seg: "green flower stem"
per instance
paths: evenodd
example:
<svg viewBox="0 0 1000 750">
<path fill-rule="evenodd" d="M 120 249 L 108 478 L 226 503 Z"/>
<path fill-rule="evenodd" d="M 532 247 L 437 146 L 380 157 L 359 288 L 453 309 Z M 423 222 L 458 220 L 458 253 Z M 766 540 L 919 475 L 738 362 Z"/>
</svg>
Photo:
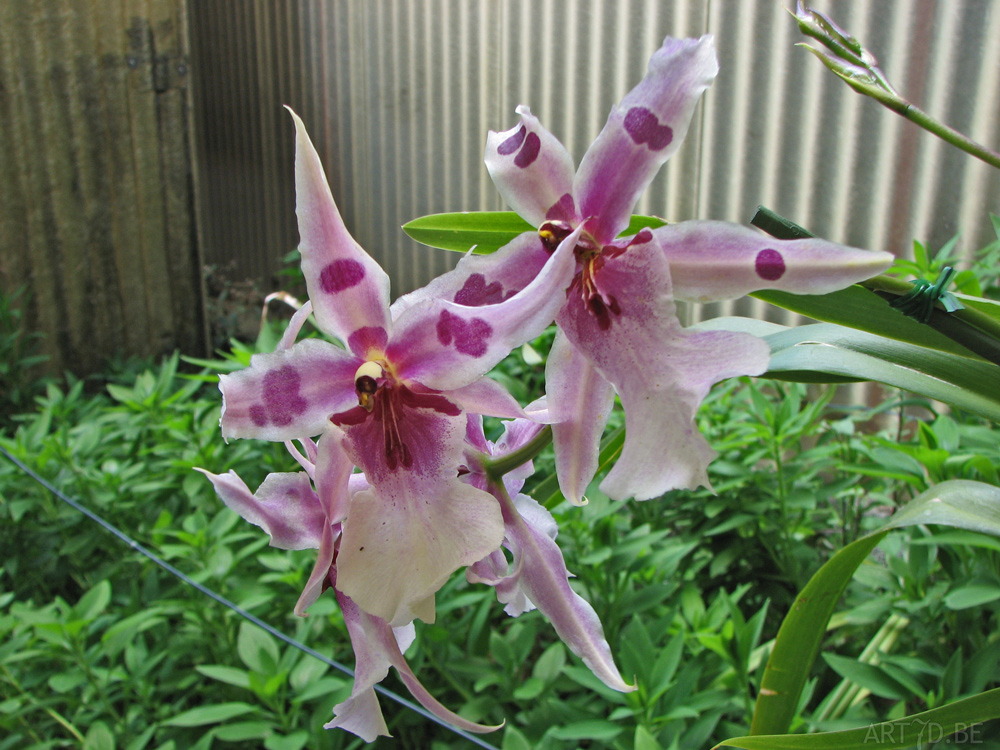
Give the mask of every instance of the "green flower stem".
<svg viewBox="0 0 1000 750">
<path fill-rule="evenodd" d="M 485 458 L 483 462 L 487 476 L 494 482 L 501 484 L 502 477 L 507 473 L 529 461 L 533 460 L 552 440 L 552 426 L 546 425 L 537 435 L 520 448 L 495 458 Z"/>
<path fill-rule="evenodd" d="M 980 144 L 958 131 L 948 126 L 893 92 L 886 90 L 880 86 L 853 78 L 834 69 L 835 73 L 858 93 L 871 97 L 889 109 L 952 145 L 1000 170 L 1000 154 Z"/>
</svg>

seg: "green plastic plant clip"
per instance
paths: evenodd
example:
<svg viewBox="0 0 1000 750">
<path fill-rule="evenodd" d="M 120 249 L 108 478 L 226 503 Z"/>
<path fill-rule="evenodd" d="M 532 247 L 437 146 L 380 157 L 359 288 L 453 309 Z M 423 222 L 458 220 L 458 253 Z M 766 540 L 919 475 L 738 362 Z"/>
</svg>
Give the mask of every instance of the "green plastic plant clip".
<svg viewBox="0 0 1000 750">
<path fill-rule="evenodd" d="M 910 317 L 914 318 L 922 323 L 928 323 L 936 302 L 941 302 L 946 312 L 950 313 L 960 309 L 964 309 L 964 305 L 950 292 L 945 289 L 956 273 L 954 268 L 945 266 L 934 283 L 924 279 L 917 279 L 910 282 L 915 288 L 908 293 L 889 302 L 890 306 Z"/>
</svg>

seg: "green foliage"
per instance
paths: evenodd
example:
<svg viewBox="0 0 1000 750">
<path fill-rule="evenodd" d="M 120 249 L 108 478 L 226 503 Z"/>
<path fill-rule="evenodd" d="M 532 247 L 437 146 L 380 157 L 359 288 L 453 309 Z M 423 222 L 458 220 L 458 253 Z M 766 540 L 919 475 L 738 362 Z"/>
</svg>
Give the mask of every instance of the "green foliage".
<svg viewBox="0 0 1000 750">
<path fill-rule="evenodd" d="M 438 595 L 438 621 L 419 628 L 408 658 L 430 691 L 469 719 L 508 724 L 488 741 L 504 748 L 648 750 L 703 747 L 745 734 L 777 627 L 812 574 L 839 549 L 877 527 L 888 512 L 935 484 L 952 478 L 995 482 L 1000 450 L 996 430 L 972 418 L 936 413 L 929 402 L 893 400 L 868 411 L 838 407 L 835 387 L 761 381 L 730 381 L 715 388 L 699 415 L 699 426 L 721 455 L 709 469 L 715 492 L 687 491 L 644 503 L 615 503 L 591 485 L 587 507 L 572 508 L 551 493 L 551 454 L 540 457 L 527 489 L 541 499 L 551 498 L 573 584 L 598 610 L 618 665 L 638 690 L 626 696 L 607 689 L 563 645 L 538 611 L 507 618 L 492 589 L 472 586 L 457 574 Z M 4 460 L 0 465 L 0 747 L 229 748 L 359 748 L 352 735 L 320 729 L 350 690 L 350 679 L 264 633 L 171 577 L 46 493 Z M 190 575 L 332 658 L 353 664 L 347 634 L 332 599 L 321 598 L 303 621 L 290 611 L 311 566 L 310 554 L 269 550 L 264 535 L 222 506 L 194 465 L 222 472 L 234 467 L 253 488 L 270 471 L 295 470 L 281 445 L 218 439 L 218 392 L 206 373 L 179 374 L 177 357 L 130 378 L 118 375 L 102 394 L 88 396 L 79 380 L 49 387 L 4 446 L 60 487 Z M 852 579 L 824 644 L 841 657 L 816 662 L 791 721 L 799 728 L 839 729 L 931 710 L 996 686 L 1000 628 L 1000 540 L 931 526 L 888 536 Z M 393 740 L 378 741 L 374 747 L 441 748 L 466 746 L 450 732 L 382 699 Z M 543 336 L 493 373 L 523 402 L 539 395 L 549 339 Z M 257 347 L 239 346 L 218 369 L 242 366 Z M 607 452 L 621 449 L 615 412 Z M 905 415 L 918 406 L 931 418 L 916 422 Z M 385 686 L 406 692 L 392 674 Z"/>
</svg>

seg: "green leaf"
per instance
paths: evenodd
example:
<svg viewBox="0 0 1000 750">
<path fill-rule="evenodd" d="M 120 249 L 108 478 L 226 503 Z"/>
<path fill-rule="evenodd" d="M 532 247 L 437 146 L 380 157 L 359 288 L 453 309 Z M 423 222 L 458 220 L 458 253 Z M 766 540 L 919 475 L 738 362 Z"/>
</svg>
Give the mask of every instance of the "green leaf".
<svg viewBox="0 0 1000 750">
<path fill-rule="evenodd" d="M 247 667 L 265 676 L 273 675 L 276 671 L 279 658 L 279 651 L 277 645 L 272 637 L 257 626 L 247 622 L 243 622 L 240 627 L 237 642 L 237 651 L 241 659 Z"/>
<path fill-rule="evenodd" d="M 634 750 L 662 750 L 662 747 L 653 735 L 644 727 L 640 725 L 636 727 L 634 738 Z"/>
<path fill-rule="evenodd" d="M 977 583 L 968 585 L 950 592 L 944 597 L 944 603 L 949 609 L 960 610 L 982 605 L 1000 599 L 1000 587 L 996 584 Z"/>
<path fill-rule="evenodd" d="M 116 746 L 115 739 L 109 727 L 103 722 L 99 721 L 92 724 L 84 739 L 83 746 L 83 750 L 115 750 Z"/>
<path fill-rule="evenodd" d="M 465 252 L 474 247 L 474 254 L 489 254 L 504 246 L 521 233 L 536 231 L 533 227 L 514 212 L 462 212 L 436 214 L 420 217 L 404 224 L 402 228 L 412 239 L 431 247 L 461 252 Z M 635 234 L 644 227 L 656 228 L 668 223 L 656 216 L 632 216 L 628 226 L 621 235 L 626 236 Z"/>
<path fill-rule="evenodd" d="M 984 361 L 960 357 L 831 324 L 808 325 L 780 330 L 773 324 L 738 318 L 719 318 L 697 326 L 701 329 L 742 331 L 763 337 L 773 349 L 767 375 L 781 379 L 817 382 L 815 372 L 834 376 L 833 383 L 845 378 L 871 380 L 902 388 L 929 398 L 946 402 L 994 421 L 1000 421 L 1000 367 Z"/>
<path fill-rule="evenodd" d="M 101 581 L 83 595 L 74 608 L 74 619 L 89 621 L 94 619 L 104 611 L 111 599 L 111 585 L 107 579 Z"/>
<path fill-rule="evenodd" d="M 941 524 L 1000 536 L 1000 488 L 965 480 L 952 480 L 938 485 L 923 493 L 897 512 L 882 529 L 859 539 L 842 549 L 821 567 L 800 593 L 781 626 L 764 673 L 751 726 L 751 735 L 780 734 L 788 730 L 795 712 L 801 692 L 817 654 L 828 623 L 838 600 L 857 568 L 890 530 L 912 525 Z"/>
<path fill-rule="evenodd" d="M 536 229 L 514 212 L 463 212 L 435 214 L 421 217 L 404 224 L 402 228 L 413 240 L 432 247 L 466 253 L 473 246 L 476 254 L 487 254 L 495 251 L 509 242 L 518 235 Z"/>
<path fill-rule="evenodd" d="M 868 750 L 896 750 L 913 747 L 927 747 L 956 732 L 970 731 L 975 724 L 1000 717 L 1000 688 L 921 713 L 895 720 L 844 731 L 790 735 L 760 735 L 728 739 L 712 748 L 733 747 L 748 750 Z"/>
<path fill-rule="evenodd" d="M 237 722 L 225 725 L 214 730 L 213 733 L 216 738 L 225 741 L 244 741 L 254 739 L 264 739 L 273 733 L 273 726 L 268 722 L 254 721 L 252 722 Z"/>
<path fill-rule="evenodd" d="M 752 293 L 753 297 L 826 323 L 837 324 L 891 339 L 961 356 L 965 358 L 972 358 L 969 351 L 943 334 L 891 308 L 883 298 L 863 287 L 856 285 L 824 295 L 798 295 L 780 291 L 769 290 Z"/>
<path fill-rule="evenodd" d="M 200 673 L 215 680 L 246 689 L 250 689 L 250 683 L 249 674 L 245 671 L 237 668 L 221 665 L 199 665 L 194 668 Z"/>
<path fill-rule="evenodd" d="M 195 708 L 184 712 L 164 722 L 166 726 L 191 727 L 223 722 L 236 717 L 256 711 L 255 706 L 242 702 L 229 702 Z"/>
<path fill-rule="evenodd" d="M 567 724 L 552 731 L 550 735 L 559 740 L 587 740 L 594 741 L 615 739 L 625 728 L 606 720 L 586 720 Z"/>
<path fill-rule="evenodd" d="M 905 700 L 912 697 L 910 691 L 877 666 L 834 654 L 824 653 L 823 658 L 840 676 L 878 696 L 898 700 Z"/>
</svg>

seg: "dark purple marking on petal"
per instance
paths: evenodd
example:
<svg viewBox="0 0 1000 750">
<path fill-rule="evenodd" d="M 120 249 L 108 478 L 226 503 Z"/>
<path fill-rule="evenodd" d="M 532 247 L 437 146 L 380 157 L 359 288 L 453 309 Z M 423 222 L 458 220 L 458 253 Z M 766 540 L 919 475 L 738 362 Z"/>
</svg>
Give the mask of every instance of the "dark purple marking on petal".
<svg viewBox="0 0 1000 750">
<path fill-rule="evenodd" d="M 254 425 L 258 427 L 264 427 L 268 422 L 266 410 L 264 406 L 260 404 L 254 404 L 250 406 L 249 413 L 250 418 Z"/>
<path fill-rule="evenodd" d="M 576 218 L 577 212 L 574 200 L 572 194 L 566 193 L 551 207 L 547 211 L 545 216 L 547 220 L 567 221 L 571 221 Z"/>
<path fill-rule="evenodd" d="M 776 250 L 769 248 L 765 248 L 758 253 L 755 260 L 755 270 L 758 276 L 767 281 L 775 281 L 779 279 L 784 275 L 786 268 L 782 255 Z"/>
<path fill-rule="evenodd" d="M 504 156 L 509 155 L 517 151 L 520 147 L 525 138 L 527 132 L 526 127 L 522 124 L 518 131 L 513 135 L 504 140 L 497 149 L 498 154 Z"/>
<path fill-rule="evenodd" d="M 517 290 L 511 290 L 505 293 L 502 285 L 498 280 L 486 285 L 484 274 L 475 273 L 468 278 L 463 286 L 454 296 L 454 301 L 459 304 L 474 307 L 499 303 L 515 294 Z"/>
<path fill-rule="evenodd" d="M 446 397 L 437 392 L 425 393 L 419 393 L 405 387 L 400 387 L 400 399 L 403 405 L 410 408 L 423 408 L 430 409 L 449 416 L 457 416 L 461 413 L 461 409 Z"/>
<path fill-rule="evenodd" d="M 634 107 L 629 110 L 624 119 L 623 127 L 637 145 L 648 144 L 651 150 L 657 151 L 667 147 L 673 139 L 673 130 L 667 125 L 661 125 L 655 115 L 648 109 L 641 107 Z"/>
<path fill-rule="evenodd" d="M 308 405 L 306 401 L 300 394 L 301 377 L 296 369 L 290 365 L 286 365 L 276 370 L 266 373 L 263 379 L 263 391 L 264 401 L 269 421 L 278 426 L 286 426 L 292 423 L 294 418 L 304 413 Z"/>
<path fill-rule="evenodd" d="M 330 294 L 335 294 L 358 285 L 363 279 L 365 275 L 364 267 L 358 261 L 351 259 L 338 259 L 327 265 L 320 274 L 320 285 L 323 292 Z"/>
<path fill-rule="evenodd" d="M 492 328 L 484 319 L 474 318 L 467 321 L 443 309 L 436 325 L 436 331 L 439 342 L 445 346 L 453 345 L 457 352 L 478 358 L 487 352 L 489 339 L 492 333 Z"/>
<path fill-rule="evenodd" d="M 522 147 L 514 159 L 514 164 L 519 168 L 523 169 L 529 166 L 535 161 L 539 154 L 541 145 L 539 136 L 533 132 L 528 134 Z"/>
<path fill-rule="evenodd" d="M 376 326 L 367 326 L 358 329 L 349 335 L 347 344 L 349 349 L 360 356 L 364 356 L 369 351 L 373 349 L 384 351 L 388 342 L 388 333 L 384 328 Z"/>
</svg>

